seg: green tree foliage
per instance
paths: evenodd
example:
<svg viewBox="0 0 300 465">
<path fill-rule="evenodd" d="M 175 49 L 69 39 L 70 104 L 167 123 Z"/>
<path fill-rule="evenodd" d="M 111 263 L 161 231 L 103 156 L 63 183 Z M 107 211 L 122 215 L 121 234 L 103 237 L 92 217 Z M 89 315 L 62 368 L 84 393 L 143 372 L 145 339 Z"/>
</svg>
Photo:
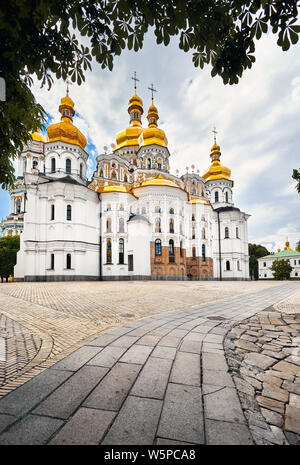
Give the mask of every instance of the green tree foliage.
<svg viewBox="0 0 300 465">
<path fill-rule="evenodd" d="M 273 270 L 273 275 L 274 279 L 279 280 L 288 279 L 290 278 L 290 274 L 292 270 L 292 266 L 290 264 L 288 260 L 280 259 L 282 260 L 275 260 L 271 268 L 272 272 Z"/>
<path fill-rule="evenodd" d="M 293 171 L 292 178 L 297 181 L 297 183 L 296 188 L 298 193 L 300 194 L 300 169 L 294 169 Z"/>
<path fill-rule="evenodd" d="M 8 236 L 0 238 L 0 277 L 4 277 L 7 278 L 11 275 L 13 275 L 13 269 L 16 262 L 16 256 L 18 251 L 20 247 L 20 238 L 17 234 L 16 236 Z"/>
<path fill-rule="evenodd" d="M 145 35 L 151 26 L 158 44 L 168 45 L 172 36 L 178 36 L 179 48 L 186 52 L 191 51 L 194 65 L 201 68 L 210 64 L 212 76 L 221 75 L 224 84 L 237 84 L 244 71 L 254 63 L 255 42 L 269 31 L 276 35 L 278 46 L 285 51 L 298 42 L 300 27 L 296 22 L 298 17 L 297 0 L 116 0 L 11 0 L 0 2 L 0 76 L 4 77 L 7 87 L 6 102 L 0 102 L 0 183 L 4 189 L 12 185 L 14 180 L 13 167 L 11 161 L 30 138 L 28 131 L 34 131 L 45 123 L 45 116 L 42 107 L 36 103 L 30 89 L 33 75 L 43 85 L 51 86 L 54 76 L 58 79 L 70 79 L 80 85 L 84 79 L 85 70 L 91 69 L 92 57 L 104 68 L 112 70 L 114 57 L 121 54 L 125 48 L 136 51 L 142 48 Z"/>
<path fill-rule="evenodd" d="M 270 254 L 270 252 L 263 246 L 249 243 L 249 270 L 251 279 L 253 279 L 257 280 L 258 278 L 258 261 L 257 259 Z"/>
</svg>

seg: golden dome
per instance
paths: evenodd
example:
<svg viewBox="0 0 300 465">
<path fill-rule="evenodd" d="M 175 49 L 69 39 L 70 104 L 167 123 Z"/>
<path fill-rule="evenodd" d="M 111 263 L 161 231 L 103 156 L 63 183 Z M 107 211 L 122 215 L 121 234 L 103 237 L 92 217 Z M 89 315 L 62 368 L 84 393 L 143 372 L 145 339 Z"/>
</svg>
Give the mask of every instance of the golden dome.
<svg viewBox="0 0 300 465">
<path fill-rule="evenodd" d="M 191 204 L 200 204 L 212 206 L 211 205 L 210 203 L 209 200 L 206 199 L 194 198 L 196 199 L 192 199 L 188 202 Z"/>
<path fill-rule="evenodd" d="M 217 145 L 215 140 L 214 144 L 211 149 L 211 153 L 210 156 L 212 160 L 212 163 L 210 167 L 205 172 L 202 176 L 206 181 L 220 179 L 225 179 L 230 180 L 231 173 L 230 169 L 226 167 L 221 165 L 220 160 L 221 153 L 220 150 L 220 146 Z"/>
<path fill-rule="evenodd" d="M 158 111 L 154 104 L 152 99 L 152 103 L 149 108 L 147 117 L 148 121 L 148 128 L 144 129 L 139 139 L 139 143 L 140 147 L 155 144 L 160 146 L 167 147 L 168 141 L 164 131 L 157 127 L 157 122 L 159 118 Z"/>
<path fill-rule="evenodd" d="M 34 132 L 30 132 L 30 134 L 33 140 L 35 141 L 39 141 L 46 142 L 47 140 L 45 136 L 44 137 L 42 133 L 41 133 L 39 129 L 38 130 Z"/>
<path fill-rule="evenodd" d="M 288 240 L 285 242 L 285 245 L 284 250 L 293 250 L 290 248 L 290 244 Z"/>
<path fill-rule="evenodd" d="M 47 129 L 47 133 L 49 142 L 60 141 L 76 145 L 78 145 L 83 149 L 85 148 L 87 141 L 85 137 L 76 126 L 74 126 L 72 122 L 72 118 L 75 114 L 74 107 L 74 103 L 71 98 L 67 95 L 61 99 L 61 105 L 59 106 L 59 110 L 61 114 L 61 122 L 50 125 Z"/>
<path fill-rule="evenodd" d="M 97 189 L 96 191 L 102 193 L 118 192 L 119 193 L 130 193 L 130 188 L 126 187 L 127 186 L 115 185 L 110 185 L 106 186 L 103 186 Z"/>
<path fill-rule="evenodd" d="M 180 189 L 182 190 L 176 183 L 170 180 L 165 178 L 163 175 L 159 174 L 154 178 L 149 179 L 142 182 L 140 186 L 140 187 L 155 186 L 165 186 Z"/>
<path fill-rule="evenodd" d="M 116 150 L 128 146 L 139 145 L 138 141 L 139 137 L 143 130 L 142 128 L 141 117 L 143 113 L 143 102 L 141 98 L 135 93 L 129 100 L 128 105 L 128 112 L 130 116 L 130 126 L 119 132 L 116 137 Z"/>
</svg>

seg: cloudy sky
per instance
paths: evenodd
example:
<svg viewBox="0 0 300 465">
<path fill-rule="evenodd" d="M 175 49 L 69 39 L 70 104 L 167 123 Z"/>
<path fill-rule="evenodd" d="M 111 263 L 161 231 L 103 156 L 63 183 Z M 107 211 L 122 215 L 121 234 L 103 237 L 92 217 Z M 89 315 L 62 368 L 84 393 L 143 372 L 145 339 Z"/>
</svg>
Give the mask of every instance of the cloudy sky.
<svg viewBox="0 0 300 465">
<path fill-rule="evenodd" d="M 295 183 L 291 177 L 293 168 L 300 168 L 299 137 L 300 113 L 300 66 L 298 45 L 283 53 L 276 44 L 276 38 L 270 35 L 257 42 L 256 61 L 251 70 L 247 70 L 238 85 L 225 87 L 220 77 L 211 77 L 209 68 L 202 70 L 193 67 L 192 54 L 179 50 L 175 37 L 168 47 L 156 45 L 154 36 L 149 32 L 142 52 L 126 51 L 115 60 L 113 72 L 103 70 L 96 62 L 93 66 L 93 70 L 86 75 L 86 82 L 80 86 L 74 85 L 70 86 L 70 96 L 74 101 L 77 114 L 73 121 L 88 138 L 89 167 L 90 176 L 95 166 L 95 157 L 103 151 L 103 146 L 115 142 L 115 134 L 128 125 L 127 103 L 133 92 L 133 82 L 131 78 L 135 70 L 140 81 L 137 85 L 137 92 L 144 102 L 143 126 L 147 126 L 146 114 L 151 101 L 151 95 L 148 88 L 152 82 L 158 91 L 155 95 L 155 103 L 159 111 L 159 125 L 166 133 L 169 143 L 171 171 L 174 175 L 177 168 L 182 175 L 193 163 L 202 175 L 210 163 L 210 149 L 213 143 L 213 125 L 218 129 L 217 140 L 222 152 L 221 162 L 230 168 L 234 182 L 234 201 L 236 206 L 251 215 L 249 219 L 249 242 L 263 244 L 271 251 L 283 246 L 287 237 L 293 248 L 300 237 L 300 197 L 295 190 Z M 34 95 L 49 115 L 49 121 L 59 121 L 58 109 L 60 98 L 65 95 L 66 86 L 64 82 L 55 82 L 50 91 L 37 85 L 33 89 Z M 0 192 L 0 218 L 9 214 L 9 195 L 5 192 Z"/>
</svg>

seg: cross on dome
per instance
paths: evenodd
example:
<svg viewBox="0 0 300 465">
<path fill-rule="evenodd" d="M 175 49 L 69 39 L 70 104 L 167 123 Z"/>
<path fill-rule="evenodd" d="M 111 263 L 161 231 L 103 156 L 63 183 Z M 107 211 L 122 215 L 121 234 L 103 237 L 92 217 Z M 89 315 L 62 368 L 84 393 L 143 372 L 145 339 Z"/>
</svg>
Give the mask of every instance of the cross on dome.
<svg viewBox="0 0 300 465">
<path fill-rule="evenodd" d="M 136 72 L 134 72 L 134 76 L 130 78 L 135 81 L 134 86 L 135 94 L 136 92 L 136 82 L 139 82 L 139 80 L 136 76 Z"/>
<path fill-rule="evenodd" d="M 216 137 L 217 131 L 215 125 L 214 128 L 212 131 L 214 134 L 214 142 L 216 142 Z"/>
<path fill-rule="evenodd" d="M 157 92 L 157 90 L 153 87 L 153 83 L 150 85 L 152 86 L 147 88 L 151 91 L 152 97 L 152 103 L 153 101 L 154 95 L 153 97 L 153 92 Z"/>
</svg>

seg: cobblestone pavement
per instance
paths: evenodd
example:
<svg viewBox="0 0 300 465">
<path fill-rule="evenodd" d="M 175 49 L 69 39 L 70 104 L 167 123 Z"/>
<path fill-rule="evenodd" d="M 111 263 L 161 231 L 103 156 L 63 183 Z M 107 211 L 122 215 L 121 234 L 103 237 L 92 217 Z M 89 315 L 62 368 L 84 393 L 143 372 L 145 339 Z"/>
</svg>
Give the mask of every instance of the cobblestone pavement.
<svg viewBox="0 0 300 465">
<path fill-rule="evenodd" d="M 223 345 L 225 335 L 239 322 L 246 320 L 299 290 L 299 284 L 291 282 L 267 287 L 259 291 L 168 313 L 163 313 L 129 322 L 92 340 L 48 369 L 0 399 L 0 444 L 107 444 L 111 445 L 152 444 L 166 445 L 181 444 L 254 444 L 254 438 L 232 377 L 229 373 Z"/>
<path fill-rule="evenodd" d="M 125 282 L 79 282 L 37 283 L 9 283 L 0 285 L 0 398 L 98 335 L 107 330 L 124 324 L 142 317 L 184 308 L 203 303 L 274 286 L 277 283 L 267 282 L 204 282 L 129 281 Z"/>
<path fill-rule="evenodd" d="M 287 299 L 257 314 L 237 325 L 227 334 L 224 345 L 228 364 L 236 386 L 253 438 L 257 444 L 289 444 L 300 445 L 300 291 Z"/>
</svg>

